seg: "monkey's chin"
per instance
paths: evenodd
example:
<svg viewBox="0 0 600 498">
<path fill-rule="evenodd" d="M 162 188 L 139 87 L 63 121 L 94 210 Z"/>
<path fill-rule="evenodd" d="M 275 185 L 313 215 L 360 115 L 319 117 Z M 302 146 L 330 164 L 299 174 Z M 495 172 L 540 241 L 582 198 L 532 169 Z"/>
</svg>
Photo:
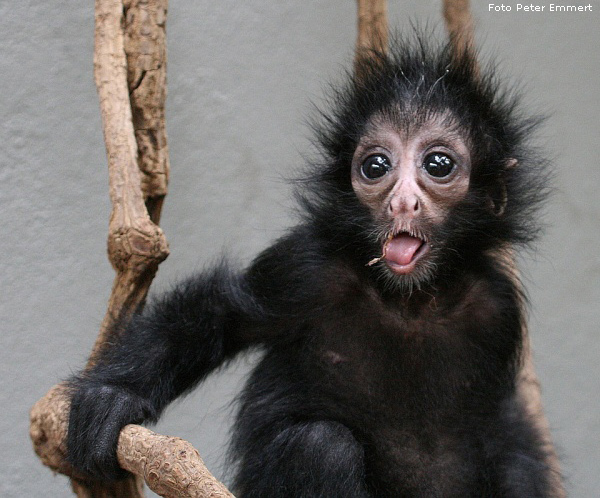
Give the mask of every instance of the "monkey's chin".
<svg viewBox="0 0 600 498">
<path fill-rule="evenodd" d="M 391 258 L 386 255 L 383 259 L 386 264 L 393 273 L 399 275 L 409 275 L 414 271 L 421 260 L 426 257 L 430 250 L 430 246 L 427 242 L 423 241 L 419 248 L 416 251 L 408 263 L 403 264 L 398 261 Z"/>
</svg>

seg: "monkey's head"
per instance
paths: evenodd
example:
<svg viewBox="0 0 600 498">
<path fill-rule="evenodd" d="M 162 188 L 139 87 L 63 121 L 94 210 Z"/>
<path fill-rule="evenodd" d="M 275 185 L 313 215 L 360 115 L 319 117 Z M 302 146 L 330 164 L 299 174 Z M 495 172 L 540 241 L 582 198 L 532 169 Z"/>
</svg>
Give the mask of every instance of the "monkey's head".
<svg viewBox="0 0 600 498">
<path fill-rule="evenodd" d="M 443 250 L 446 244 L 437 228 L 443 226 L 449 215 L 468 193 L 471 173 L 471 158 L 468 140 L 452 122 L 452 116 L 432 116 L 405 129 L 391 118 L 379 114 L 370 120 L 355 150 L 351 166 L 351 180 L 353 189 L 360 203 L 370 211 L 374 226 L 379 227 L 376 233 L 381 256 L 370 261 L 369 265 L 381 263 L 386 271 L 399 277 L 397 281 L 417 285 L 433 276 Z"/>
<path fill-rule="evenodd" d="M 335 93 L 332 112 L 316 128 L 326 161 L 312 170 L 315 181 L 304 199 L 309 215 L 330 241 L 332 250 L 348 251 L 387 283 L 409 289 L 434 282 L 437 277 L 464 269 L 493 249 L 533 240 L 537 230 L 534 213 L 545 194 L 545 160 L 526 144 L 539 119 L 522 117 L 516 92 L 502 89 L 492 69 L 480 71 L 470 53 L 453 54 L 450 46 L 433 48 L 419 37 L 413 42 L 395 41 L 388 55 L 369 53 L 359 64 L 360 80 L 351 79 L 347 86 Z"/>
</svg>

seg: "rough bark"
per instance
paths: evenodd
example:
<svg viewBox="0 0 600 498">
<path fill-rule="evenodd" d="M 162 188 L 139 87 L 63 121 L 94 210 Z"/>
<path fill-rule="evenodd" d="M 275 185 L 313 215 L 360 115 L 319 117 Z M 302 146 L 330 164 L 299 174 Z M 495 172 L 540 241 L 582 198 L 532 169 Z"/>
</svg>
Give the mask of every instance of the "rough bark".
<svg viewBox="0 0 600 498">
<path fill-rule="evenodd" d="M 142 189 L 148 212 L 152 221 L 158 225 L 162 201 L 167 192 L 167 187 L 169 172 L 169 161 L 165 121 L 165 104 L 167 91 L 166 78 L 166 17 L 167 1 L 125 0 L 124 5 L 124 46 L 127 59 L 127 76 L 134 131 L 139 152 L 138 157 L 138 165 L 142 175 Z"/>
<path fill-rule="evenodd" d="M 121 432 L 119 442 L 119 463 L 123 468 L 144 478 L 149 487 L 159 495 L 168 497 L 213 498 L 234 498 L 224 485 L 214 478 L 206 468 L 196 449 L 188 442 L 180 438 L 163 436 L 137 425 L 128 425 Z"/>
</svg>

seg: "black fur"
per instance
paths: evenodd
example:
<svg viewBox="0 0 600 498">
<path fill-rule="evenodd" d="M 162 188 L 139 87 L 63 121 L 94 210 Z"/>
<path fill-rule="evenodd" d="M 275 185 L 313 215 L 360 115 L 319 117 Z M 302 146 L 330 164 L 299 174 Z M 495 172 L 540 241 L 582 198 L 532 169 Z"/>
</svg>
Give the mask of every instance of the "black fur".
<svg viewBox="0 0 600 498">
<path fill-rule="evenodd" d="M 516 97 L 499 87 L 493 74 L 477 77 L 474 62 L 468 55 L 454 56 L 447 47 L 432 48 L 421 42 L 397 42 L 390 57 L 378 55 L 362 61 L 361 82 L 351 82 L 333 98 L 333 110 L 316 126 L 323 159 L 311 167 L 309 180 L 298 184 L 304 220 L 254 261 L 247 270 L 235 273 L 224 264 L 187 281 L 153 303 L 122 330 L 116 343 L 105 348 L 97 365 L 71 380 L 73 397 L 68 438 L 69 461 L 95 478 L 114 479 L 123 476 L 114 456 L 119 428 L 128 423 L 156 420 L 165 406 L 237 353 L 255 344 L 264 347 L 265 355 L 242 393 L 231 453 L 238 470 L 233 489 L 241 497 L 540 497 L 553 496 L 542 441 L 515 396 L 515 377 L 521 358 L 522 295 L 498 254 L 511 244 L 530 242 L 537 231 L 534 213 L 545 193 L 545 165 L 526 144 L 535 122 L 521 117 Z M 350 181 L 350 161 L 367 122 L 376 113 L 407 126 L 418 124 L 431 115 L 450 115 L 469 139 L 472 171 L 468 195 L 435 230 L 441 250 L 439 271 L 419 288 L 407 294 L 390 285 L 381 265 L 365 266 L 381 250 L 369 211 L 356 200 Z M 496 183 L 505 184 L 508 201 L 502 215 L 490 211 L 488 201 Z M 507 167 L 514 158 L 520 163 L 515 169 Z"/>
</svg>

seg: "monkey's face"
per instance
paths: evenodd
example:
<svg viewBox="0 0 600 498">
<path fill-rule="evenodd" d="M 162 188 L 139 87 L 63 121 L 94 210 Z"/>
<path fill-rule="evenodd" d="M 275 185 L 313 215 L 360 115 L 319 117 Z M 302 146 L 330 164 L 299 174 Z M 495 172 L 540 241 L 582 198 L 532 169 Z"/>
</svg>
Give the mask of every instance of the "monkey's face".
<svg viewBox="0 0 600 498">
<path fill-rule="evenodd" d="M 360 202 L 368 208 L 374 218 L 376 227 L 374 234 L 381 249 L 381 256 L 370 262 L 384 264 L 387 272 L 412 285 L 419 285 L 431 277 L 444 251 L 443 230 L 438 230 L 454 207 L 466 196 L 469 186 L 471 162 L 467 141 L 448 118 L 438 117 L 406 127 L 400 128 L 383 119 L 373 119 L 359 142 L 352 161 L 352 186 Z"/>
</svg>

